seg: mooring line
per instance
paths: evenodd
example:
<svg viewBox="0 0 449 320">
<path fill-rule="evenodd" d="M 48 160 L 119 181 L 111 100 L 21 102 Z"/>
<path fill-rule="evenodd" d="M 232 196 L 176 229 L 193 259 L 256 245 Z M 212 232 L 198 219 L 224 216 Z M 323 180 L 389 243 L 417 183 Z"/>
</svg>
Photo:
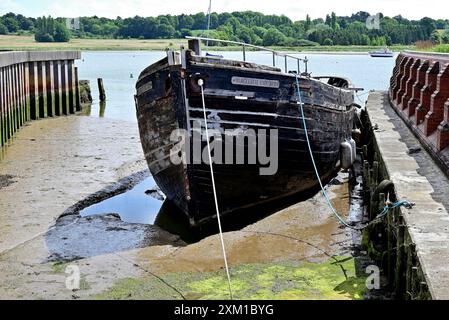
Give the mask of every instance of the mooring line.
<svg viewBox="0 0 449 320">
<path fill-rule="evenodd" d="M 355 227 L 346 222 L 343 218 L 337 211 L 333 205 L 330 199 L 322 182 L 315 160 L 308 131 L 306 120 L 304 112 L 304 104 L 302 100 L 301 92 L 299 84 L 299 78 L 298 74 L 295 75 L 298 94 L 298 103 L 300 106 L 301 115 L 306 138 L 306 140 L 312 164 L 323 195 L 329 207 L 334 215 L 341 224 L 346 227 L 350 229 L 358 231 L 362 231 L 372 225 L 376 223 L 388 214 L 391 210 L 403 206 L 412 207 L 415 205 L 410 202 L 405 200 L 397 202 L 391 205 L 387 204 L 384 208 L 382 212 L 372 221 L 367 224 L 360 227 Z"/>
<path fill-rule="evenodd" d="M 341 261 L 336 258 L 336 255 L 332 255 L 316 245 L 310 242 L 296 238 L 295 237 L 282 234 L 269 232 L 261 231 L 243 231 L 243 230 L 240 232 L 247 233 L 265 235 L 280 237 L 296 241 L 297 242 L 305 244 L 319 251 L 329 258 L 333 260 L 336 265 L 339 265 L 346 279 L 348 279 L 347 272 L 347 270 L 342 266 Z M 302 259 L 305 260 L 306 258 Z"/>
<path fill-rule="evenodd" d="M 135 267 L 136 267 L 149 274 L 160 281 L 162 283 L 173 290 L 174 291 L 184 300 L 188 300 L 186 298 L 181 291 L 169 283 L 161 277 L 150 271 L 138 264 L 124 257 L 117 253 L 112 253 L 127 262 L 131 264 Z"/>
<path fill-rule="evenodd" d="M 198 84 L 201 88 L 202 99 L 203 111 L 205 126 L 205 130 L 207 142 L 208 153 L 212 184 L 214 196 L 216 212 L 217 216 L 219 230 L 222 249 L 228 284 L 229 289 L 230 299 L 233 300 L 233 297 L 231 281 L 229 269 L 224 241 L 223 232 L 222 230 L 220 214 L 216 189 L 215 182 L 213 166 L 211 152 L 209 137 L 207 121 L 206 105 L 205 101 L 204 88 L 204 80 L 198 79 Z"/>
</svg>

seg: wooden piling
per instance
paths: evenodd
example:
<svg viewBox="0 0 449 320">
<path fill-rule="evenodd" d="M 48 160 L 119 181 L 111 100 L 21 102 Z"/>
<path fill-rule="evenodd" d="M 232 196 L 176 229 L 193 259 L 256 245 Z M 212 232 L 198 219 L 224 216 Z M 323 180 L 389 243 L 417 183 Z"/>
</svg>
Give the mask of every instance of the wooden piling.
<svg viewBox="0 0 449 320">
<path fill-rule="evenodd" d="M 0 68 L 0 147 L 3 147 L 5 144 L 5 132 L 4 113 L 4 91 L 3 87 L 5 86 L 5 82 L 3 80 L 3 68 Z"/>
<path fill-rule="evenodd" d="M 53 117 L 56 115 L 56 104 L 54 91 L 55 87 L 54 74 L 54 66 L 53 61 L 47 61 L 45 65 L 46 79 L 46 103 L 48 116 Z"/>
<path fill-rule="evenodd" d="M 394 262 L 393 241 L 393 216 L 391 212 L 387 215 L 387 274 L 390 290 L 393 286 L 394 272 Z"/>
<path fill-rule="evenodd" d="M 397 254 L 396 255 L 396 262 L 395 285 L 395 293 L 397 298 L 401 298 L 404 291 L 404 276 L 405 262 L 404 255 L 405 249 L 404 240 L 406 226 L 404 225 L 402 221 L 399 221 L 399 224 L 397 228 L 397 237 L 396 250 Z"/>
<path fill-rule="evenodd" d="M 100 101 L 102 102 L 106 101 L 106 96 L 102 78 L 98 78 L 98 82 L 99 96 Z"/>
<path fill-rule="evenodd" d="M 53 67 L 54 89 L 55 111 L 55 115 L 60 116 L 64 114 L 63 109 L 63 96 L 62 91 L 63 89 L 61 73 L 61 61 L 55 61 Z"/>
<path fill-rule="evenodd" d="M 78 73 L 78 68 L 76 67 L 74 68 L 75 84 L 75 99 L 76 103 L 75 107 L 76 111 L 81 111 L 81 104 L 80 91 Z"/>
<path fill-rule="evenodd" d="M 78 104 L 76 100 L 79 96 L 77 92 L 77 72 L 74 67 L 74 60 L 81 57 L 79 52 L 62 51 L 58 52 L 43 52 L 0 52 L 0 148 L 5 147 L 21 127 L 28 121 L 63 114 L 64 106 L 67 114 L 76 112 L 74 108 Z M 63 98 L 66 98 L 65 107 Z"/>
<path fill-rule="evenodd" d="M 69 106 L 70 114 L 74 114 L 76 111 L 76 96 L 75 91 L 76 83 L 75 85 L 74 65 L 73 61 L 67 61 L 68 84 L 68 92 Z"/>
<path fill-rule="evenodd" d="M 406 291 L 405 298 L 407 300 L 412 300 L 413 298 L 413 269 L 414 265 L 413 260 L 413 256 L 416 249 L 416 247 L 413 243 L 409 243 L 406 247 L 407 254 L 406 265 L 406 280 L 405 293 Z"/>
</svg>

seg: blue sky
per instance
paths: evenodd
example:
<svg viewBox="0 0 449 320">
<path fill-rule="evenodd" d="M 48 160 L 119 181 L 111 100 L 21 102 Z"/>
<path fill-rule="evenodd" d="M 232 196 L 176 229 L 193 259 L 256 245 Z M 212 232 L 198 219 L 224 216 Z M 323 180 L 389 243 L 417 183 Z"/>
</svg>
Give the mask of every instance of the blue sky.
<svg viewBox="0 0 449 320">
<path fill-rule="evenodd" d="M 349 15 L 358 11 L 367 11 L 373 14 L 380 12 L 390 16 L 400 15 L 412 19 L 417 19 L 427 16 L 434 18 L 449 18 L 449 11 L 442 8 L 447 0 L 443 1 L 431 0 L 426 1 L 420 0 L 315 0 L 309 1 L 287 0 L 213 0 L 213 10 L 219 12 L 227 12 L 247 10 L 259 11 L 268 14 L 284 14 L 294 20 L 304 19 L 308 12 L 313 18 L 324 17 L 333 10 L 339 15 Z M 0 0 L 0 15 L 12 11 L 13 12 L 35 17 L 45 15 L 51 15 L 57 17 L 99 16 L 115 18 L 117 16 L 126 17 L 138 15 L 145 16 L 156 16 L 160 14 L 173 14 L 206 12 L 209 0 L 166 0 L 162 1 L 148 0 L 123 0 L 119 1 L 103 0 L 62 0 L 58 1 L 46 0 Z"/>
</svg>

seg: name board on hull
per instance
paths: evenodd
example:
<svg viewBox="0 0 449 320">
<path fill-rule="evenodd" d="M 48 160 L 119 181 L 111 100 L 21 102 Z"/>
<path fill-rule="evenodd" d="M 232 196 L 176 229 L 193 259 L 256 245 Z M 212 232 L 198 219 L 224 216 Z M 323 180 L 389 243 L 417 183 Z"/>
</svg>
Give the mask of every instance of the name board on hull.
<svg viewBox="0 0 449 320">
<path fill-rule="evenodd" d="M 276 80 L 253 78 L 239 77 L 233 76 L 230 82 L 234 85 L 251 86 L 258 87 L 275 88 L 279 88 L 280 86 L 280 82 Z"/>
</svg>

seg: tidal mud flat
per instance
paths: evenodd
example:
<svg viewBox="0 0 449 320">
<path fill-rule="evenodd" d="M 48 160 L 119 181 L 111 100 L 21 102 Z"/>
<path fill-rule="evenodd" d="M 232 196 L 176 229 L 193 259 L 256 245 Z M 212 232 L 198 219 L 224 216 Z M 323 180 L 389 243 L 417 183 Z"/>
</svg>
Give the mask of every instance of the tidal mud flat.
<svg viewBox="0 0 449 320">
<path fill-rule="evenodd" d="M 188 243 L 178 236 L 153 225 L 142 225 L 123 222 L 112 212 L 105 216 L 79 217 L 79 210 L 92 204 L 129 189 L 147 176 L 136 125 L 122 121 L 81 116 L 72 116 L 33 122 L 20 131 L 0 162 L 1 187 L 0 192 L 0 270 L 0 298 L 45 299 L 198 299 L 227 298 L 226 284 L 219 235 L 213 235 Z M 342 229 L 331 214 L 320 193 L 308 200 L 289 206 L 260 220 L 224 234 L 228 255 L 235 298 L 244 299 L 361 299 L 366 291 L 364 284 L 365 276 L 356 270 L 356 263 L 352 256 L 354 250 L 351 232 Z M 348 174 L 342 174 L 328 188 L 338 212 L 349 213 Z M 70 290 L 66 288 L 67 268 L 75 265 L 81 272 L 81 281 L 79 290 Z"/>
</svg>

